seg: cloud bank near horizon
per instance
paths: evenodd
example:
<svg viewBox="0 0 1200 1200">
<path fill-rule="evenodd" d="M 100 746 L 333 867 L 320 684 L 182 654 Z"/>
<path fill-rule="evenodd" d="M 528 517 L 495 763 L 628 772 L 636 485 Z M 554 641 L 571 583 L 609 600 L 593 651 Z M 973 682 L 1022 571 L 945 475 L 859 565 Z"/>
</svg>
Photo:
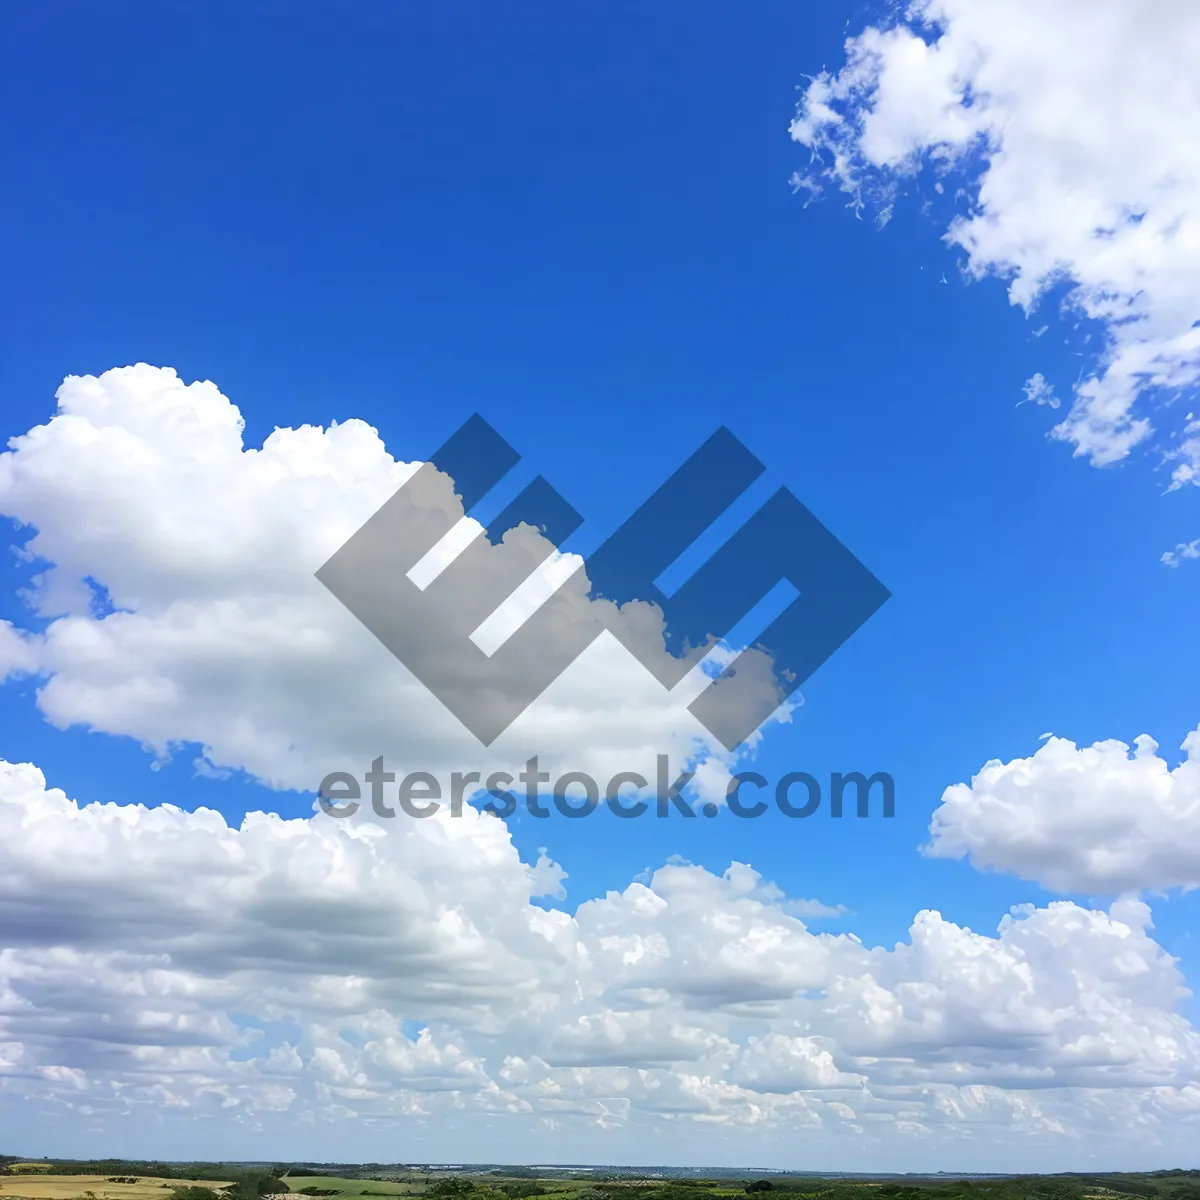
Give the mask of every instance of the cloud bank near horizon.
<svg viewBox="0 0 1200 1200">
<path fill-rule="evenodd" d="M 1065 901 L 1016 909 L 987 937 L 926 911 L 916 914 L 906 943 L 872 949 L 850 933 L 814 933 L 784 894 L 744 863 L 718 874 L 680 862 L 564 913 L 534 903 L 564 877 L 550 860 L 522 864 L 501 821 L 479 813 L 385 826 L 253 813 L 235 830 L 213 811 L 76 804 L 28 764 L 0 766 L 0 1105 L 18 1116 L 24 1104 L 71 1114 L 93 1131 L 116 1131 L 133 1115 L 160 1124 L 200 1117 L 211 1139 L 239 1129 L 270 1129 L 281 1154 L 361 1118 L 360 1130 L 410 1126 L 466 1139 L 475 1121 L 495 1117 L 530 1146 L 549 1131 L 591 1131 L 618 1161 L 651 1134 L 704 1143 L 705 1129 L 719 1129 L 749 1156 L 771 1134 L 851 1148 L 883 1139 L 932 1146 L 986 1134 L 1035 1146 L 1100 1136 L 1109 1144 L 1184 1145 L 1200 1118 L 1200 1036 L 1175 1007 L 1188 994 L 1174 959 L 1154 941 L 1149 908 L 1131 897 L 1096 910 Z"/>
</svg>

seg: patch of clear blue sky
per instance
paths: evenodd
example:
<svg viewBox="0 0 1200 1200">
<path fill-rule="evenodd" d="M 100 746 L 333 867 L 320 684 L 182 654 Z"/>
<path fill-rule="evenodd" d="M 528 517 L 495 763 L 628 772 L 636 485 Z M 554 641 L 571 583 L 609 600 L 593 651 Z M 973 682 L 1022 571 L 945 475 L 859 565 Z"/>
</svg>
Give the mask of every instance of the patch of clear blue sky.
<svg viewBox="0 0 1200 1200">
<path fill-rule="evenodd" d="M 1151 732 L 1170 754 L 1196 722 L 1200 648 L 1193 627 L 1200 573 L 1160 567 L 1160 550 L 1195 535 L 1194 498 L 1162 496 L 1146 461 L 1096 473 L 1042 436 L 1054 414 L 1016 403 L 1024 380 L 1039 369 L 1065 393 L 1083 361 L 1052 309 L 1026 322 L 995 281 L 964 287 L 934 219 L 900 203 L 885 230 L 855 219 L 836 194 L 805 209 L 786 182 L 803 158 L 786 129 L 803 76 L 837 60 L 852 5 L 591 2 L 498 6 L 481 0 L 342 6 L 272 3 L 74 6 L 71 14 L 25 0 L 8 5 L 0 63 L 3 261 L 0 390 L 5 437 L 46 419 L 61 377 L 144 360 L 215 381 L 244 411 L 250 445 L 280 425 L 364 417 L 401 459 L 423 458 L 476 408 L 588 518 L 587 539 L 600 540 L 720 423 L 726 423 L 893 591 L 892 601 L 808 683 L 794 725 L 767 738 L 760 770 L 889 770 L 898 782 L 895 820 L 731 821 L 516 821 L 513 834 L 527 858 L 542 844 L 569 869 L 569 904 L 618 886 L 674 853 L 721 871 L 732 858 L 749 861 L 791 893 L 848 905 L 865 940 L 895 940 L 922 906 L 990 932 L 1010 903 L 1047 899 L 1036 887 L 916 854 L 940 792 L 990 759 L 1031 753 L 1048 729 L 1082 740 Z M 308 804 L 243 781 L 194 778 L 189 751 L 156 772 L 136 744 L 44 725 L 25 681 L 0 691 L 0 755 L 37 760 L 54 782 L 80 798 L 212 805 L 236 820 L 247 807 L 302 813 Z M 1162 941 L 1200 971 L 1187 932 L 1198 906 L 1185 897 L 1155 906 Z M 15 587 L 27 570 L 3 563 L 0 615 L 16 615 Z"/>
</svg>

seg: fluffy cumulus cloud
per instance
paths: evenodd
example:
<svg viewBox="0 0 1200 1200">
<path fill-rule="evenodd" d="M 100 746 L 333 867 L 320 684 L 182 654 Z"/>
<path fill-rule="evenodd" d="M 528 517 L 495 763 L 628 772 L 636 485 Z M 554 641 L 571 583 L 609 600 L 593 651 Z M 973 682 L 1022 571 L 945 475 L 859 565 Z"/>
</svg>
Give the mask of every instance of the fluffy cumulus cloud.
<svg viewBox="0 0 1200 1200">
<path fill-rule="evenodd" d="M 1200 420 L 1171 400 L 1195 394 L 1200 370 L 1200 142 L 1200 96 L 1195 65 L 1200 55 L 1200 8 L 1185 0 L 917 0 L 846 41 L 846 64 L 811 80 L 792 128 L 794 138 L 814 151 L 814 162 L 796 181 L 817 192 L 830 181 L 865 203 L 873 196 L 885 205 L 916 174 L 932 166 L 938 192 L 962 187 L 947 238 L 964 252 L 969 273 L 1005 277 L 1013 302 L 1030 311 L 1054 284 L 1068 286 L 1068 306 L 1097 323 L 1105 345 L 1093 372 L 1075 383 L 1073 402 L 1054 433 L 1097 465 L 1114 463 L 1150 437 L 1160 417 L 1165 430 L 1159 446 L 1172 467 L 1172 487 L 1200 483 Z M 1038 403 L 1054 396 L 1042 379 Z"/>
<path fill-rule="evenodd" d="M 131 1114 L 162 1124 L 201 1118 L 273 1132 L 280 1153 L 302 1153 L 328 1130 L 437 1129 L 458 1140 L 494 1121 L 509 1132 L 509 1154 L 535 1153 L 536 1136 L 585 1130 L 613 1159 L 645 1152 L 690 1128 L 694 1155 L 720 1130 L 742 1162 L 765 1135 L 861 1148 L 864 1139 L 963 1140 L 982 1135 L 1062 1142 L 1099 1132 L 1159 1145 L 1187 1137 L 1200 1116 L 1200 1038 L 1175 1008 L 1186 992 L 1175 962 L 1153 939 L 1148 908 L 1128 899 L 1103 912 L 1064 902 L 1013 911 L 992 935 L 977 934 L 929 911 L 917 914 L 905 943 L 872 949 L 850 934 L 817 934 L 789 912 L 786 897 L 749 867 L 735 863 L 722 875 L 681 863 L 564 913 L 534 903 L 553 864 L 523 865 L 502 822 L 484 814 L 387 824 L 253 814 L 236 830 L 213 812 L 78 803 L 48 786 L 34 766 L 2 764 L 0 785 L 0 1104 L 12 1119 L 27 1104 L 112 1133 Z"/>
<path fill-rule="evenodd" d="M 272 786 L 312 791 L 331 770 L 359 774 L 379 755 L 398 772 L 513 769 L 540 752 L 544 769 L 587 771 L 602 782 L 623 770 L 654 777 L 655 755 L 666 752 L 679 767 L 691 757 L 707 764 L 697 781 L 722 796 L 731 757 L 686 708 L 707 680 L 700 666 L 669 692 L 609 633 L 601 634 L 483 755 L 478 742 L 313 575 L 421 466 L 395 460 L 365 422 L 278 429 L 258 448 L 244 446 L 240 411 L 211 382 L 184 383 L 173 370 L 142 365 L 64 381 L 52 419 L 14 439 L 0 458 L 0 511 L 28 529 L 22 553 L 39 568 L 30 597 L 38 618 L 26 630 L 0 623 L 0 672 L 38 678 L 38 704 L 50 722 L 134 738 L 162 756 L 191 745 L 205 770 L 243 769 Z M 468 632 L 490 614 L 476 609 L 482 581 L 513 586 L 532 573 L 544 590 L 568 577 L 556 597 L 552 635 L 571 645 L 601 618 L 649 661 L 669 666 L 660 609 L 638 601 L 622 608 L 589 597 L 587 576 L 532 528 L 523 524 L 495 545 L 480 535 L 471 549 L 474 587 L 442 588 L 441 609 Z M 428 529 L 462 528 L 462 504 L 449 477 L 434 472 L 404 497 L 420 561 Z M 736 682 L 755 697 L 775 690 L 769 659 L 752 651 Z M 443 676 L 455 674 L 451 649 L 429 640 Z M 522 682 L 516 671 L 494 681 L 498 695 Z M 529 606 L 528 592 L 517 589 L 509 606 Z"/>
<path fill-rule="evenodd" d="M 1011 872 L 1056 891 L 1106 895 L 1146 889 L 1192 888 L 1200 885 L 1200 733 L 1197 729 L 1184 740 L 1184 760 L 1172 769 L 1149 736 L 1136 738 L 1133 747 L 1113 739 L 1082 748 L 1064 738 L 1050 737 L 1032 757 L 988 762 L 970 782 L 949 787 L 933 815 L 926 852 L 937 857 L 968 858 L 975 867 Z"/>
</svg>

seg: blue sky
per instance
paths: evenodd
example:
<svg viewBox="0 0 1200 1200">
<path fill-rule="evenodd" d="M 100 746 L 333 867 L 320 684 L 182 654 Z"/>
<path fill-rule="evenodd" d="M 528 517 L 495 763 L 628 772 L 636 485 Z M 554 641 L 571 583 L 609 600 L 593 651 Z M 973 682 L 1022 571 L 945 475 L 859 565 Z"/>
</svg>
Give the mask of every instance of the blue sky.
<svg viewBox="0 0 1200 1200">
<path fill-rule="evenodd" d="M 918 853 L 943 793 L 985 765 L 1032 756 L 1048 731 L 1080 744 L 1152 734 L 1171 768 L 1197 719 L 1196 563 L 1168 568 L 1159 557 L 1200 530 L 1192 487 L 1165 494 L 1176 461 L 1149 440 L 1100 471 L 1049 432 L 1070 407 L 1072 385 L 1100 369 L 1108 326 L 1059 307 L 1074 278 L 1068 269 L 1029 316 L 1011 302 L 999 269 L 963 277 L 968 251 L 946 242 L 958 187 L 977 183 L 980 163 L 964 157 L 933 179 L 874 162 L 860 213 L 835 174 L 815 200 L 788 183 L 811 159 L 788 127 L 814 76 L 841 68 L 845 37 L 887 21 L 873 6 L 767 3 L 744 9 L 668 3 L 509 8 L 471 3 L 353 7 L 210 4 L 196 9 L 73 6 L 69 18 L 28 3 L 9 9 L 3 57 L 3 322 L 0 374 L 5 438 L 49 422 L 62 379 L 144 362 L 216 384 L 244 416 L 247 448 L 279 428 L 365 420 L 399 462 L 420 461 L 478 410 L 588 518 L 568 550 L 592 548 L 718 426 L 726 423 L 894 593 L 882 610 L 808 682 L 791 724 L 767 729 L 755 770 L 890 771 L 898 788 L 894 820 L 734 821 L 512 821 L 511 840 L 528 864 L 542 847 L 567 873 L 565 896 L 538 901 L 568 914 L 677 855 L 719 877 L 732 862 L 748 863 L 786 893 L 850 911 L 812 927 L 892 948 L 922 908 L 990 937 L 1011 906 L 1062 899 L 1106 910 L 1119 892 L 1142 891 L 1152 906 L 1155 942 L 1195 981 L 1197 901 L 1174 876 L 1133 888 L 1049 887 L 1038 871 L 991 871 Z M 73 800 L 216 808 L 235 826 L 250 809 L 306 817 L 312 795 L 264 785 L 250 769 L 214 779 L 193 767 L 200 746 L 181 744 L 160 763 L 135 729 L 57 728 L 35 702 L 46 668 L 0 687 L 0 759 L 34 763 Z M 41 567 L 7 555 L 0 566 L 0 617 L 36 636 L 55 616 L 33 614 L 21 593 Z M 986 1165 L 991 1149 L 925 1150 L 868 1138 L 865 1165 Z M 223 1153 L 242 1143 L 174 1124 L 143 1151 Z M 84 1152 L 93 1142 L 23 1117 L 18 1152 Z M 581 1159 L 635 1159 L 651 1152 L 635 1138 L 590 1141 L 584 1125 L 566 1142 Z M 729 1142 L 731 1161 L 786 1161 L 787 1116 L 770 1142 Z M 1071 1145 L 1038 1142 L 1033 1161 L 1078 1167 L 1095 1148 L 1087 1134 Z M 1035 372 L 1054 384 L 1066 407 L 1016 406 Z M 267 1123 L 269 1154 L 299 1154 L 301 1142 Z M 495 1147 L 462 1134 L 456 1158 L 495 1157 Z M 386 1152 L 361 1125 L 349 1143 L 368 1159 Z M 131 1117 L 112 1117 L 93 1138 L 129 1138 Z M 1184 381 L 1163 410 L 1182 415 L 1195 391 Z M 947 36 L 971 14 L 964 0 L 945 16 Z M 705 1145 L 680 1136 L 672 1155 L 695 1156 Z M 1162 1145 L 1187 1145 L 1186 1132 L 1161 1126 Z M 1176 996 L 1167 1007 L 1195 1020 L 1194 1000 Z M 536 1140 L 517 1140 L 514 1158 L 539 1157 Z M 843 1166 L 856 1151 L 833 1149 L 819 1165 Z M 403 1021 L 433 1022 L 436 1014 L 408 1006 Z"/>
</svg>

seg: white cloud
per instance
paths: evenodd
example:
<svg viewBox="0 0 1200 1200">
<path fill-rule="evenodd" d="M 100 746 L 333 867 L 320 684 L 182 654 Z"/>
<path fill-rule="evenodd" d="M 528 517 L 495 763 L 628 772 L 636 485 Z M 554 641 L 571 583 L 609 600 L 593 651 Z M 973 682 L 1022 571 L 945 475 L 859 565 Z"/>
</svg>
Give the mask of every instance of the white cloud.
<svg viewBox="0 0 1200 1200">
<path fill-rule="evenodd" d="M 1017 405 L 1031 402 L 1039 406 L 1047 406 L 1056 410 L 1060 405 L 1059 399 L 1055 393 L 1053 385 L 1049 384 L 1040 372 L 1035 374 L 1027 380 L 1023 389 L 1025 398 Z"/>
<path fill-rule="evenodd" d="M 998 1143 L 1112 1132 L 1113 1145 L 1186 1144 L 1199 1118 L 1200 1038 L 1174 1007 L 1187 993 L 1174 960 L 1152 939 L 1149 909 L 1128 899 L 1104 913 L 1066 902 L 1015 911 L 992 937 L 974 933 L 927 911 L 916 916 L 907 943 L 871 949 L 851 935 L 816 934 L 787 912 L 786 896 L 740 863 L 721 876 L 681 863 L 565 914 L 537 908 L 538 871 L 520 863 L 503 822 L 477 815 L 382 824 L 253 815 L 233 830 L 215 813 L 74 804 L 30 766 L 0 765 L 0 1092 L 12 1123 L 33 1109 L 87 1114 L 89 1128 L 111 1135 L 133 1111 L 159 1123 L 205 1117 L 205 1137 L 228 1139 L 241 1122 L 272 1133 L 262 1153 L 309 1156 L 324 1127 L 368 1157 L 381 1128 L 404 1127 L 459 1147 L 478 1144 L 481 1117 L 507 1121 L 509 1155 L 533 1154 L 547 1126 L 599 1136 L 614 1159 L 648 1153 L 675 1135 L 696 1155 L 719 1126 L 735 1160 L 809 1135 L 860 1156 L 864 1138 L 890 1149 L 909 1139 L 958 1139 L 984 1127 Z"/>
<path fill-rule="evenodd" d="M 602 634 L 484 754 L 470 733 L 314 578 L 314 573 L 418 468 L 392 459 L 374 429 L 357 419 L 323 428 L 276 429 L 260 449 L 243 447 L 241 413 L 211 382 L 185 384 L 172 370 L 140 365 L 64 381 L 53 418 L 12 441 L 0 460 L 0 510 L 35 530 L 24 552 L 43 566 L 33 597 L 47 628 L 35 634 L 0 624 L 0 671 L 36 674 L 39 706 L 50 722 L 132 737 L 163 756 L 184 743 L 201 746 L 204 771 L 243 769 L 272 786 L 313 791 L 330 770 L 361 774 L 378 755 L 395 771 L 514 770 L 537 752 L 545 769 L 588 771 L 602 783 L 620 770 L 653 777 L 656 754 L 668 753 L 677 770 L 693 755 L 709 761 L 698 783 L 722 798 L 731 758 L 687 710 L 700 670 L 669 693 L 609 633 Z M 522 577 L 550 546 L 526 525 L 495 546 L 482 540 L 487 572 Z M 435 485 L 410 498 L 412 535 L 419 539 L 426 525 L 453 525 L 463 512 L 447 476 L 433 475 Z M 591 599 L 581 572 L 559 595 L 563 638 L 613 605 Z M 660 610 L 633 602 L 616 618 L 647 652 L 665 657 Z M 768 659 L 754 653 L 737 686 L 775 688 Z M 473 592 L 462 588 L 446 602 L 469 608 Z M 450 651 L 431 644 L 443 668 Z"/>
<path fill-rule="evenodd" d="M 815 1038 L 772 1033 L 764 1036 L 750 1039 L 739 1060 L 737 1076 L 738 1082 L 757 1092 L 787 1094 L 798 1091 L 831 1088 L 844 1090 L 861 1088 L 865 1080 L 864 1076 L 849 1074 L 838 1069 L 831 1053 Z"/>
<path fill-rule="evenodd" d="M 1200 538 L 1187 543 L 1178 543 L 1174 550 L 1165 552 L 1161 557 L 1161 562 L 1173 568 L 1178 567 L 1181 561 L 1187 559 L 1200 559 Z"/>
<path fill-rule="evenodd" d="M 1185 758 L 1173 771 L 1149 736 L 1135 738 L 1134 748 L 1113 739 L 1082 748 L 1063 738 L 1050 737 L 1032 757 L 988 762 L 970 782 L 948 787 L 932 817 L 928 853 L 936 857 L 967 858 L 977 868 L 1011 872 L 1056 891 L 1109 895 L 1134 890 L 1200 887 L 1200 733 L 1197 729 L 1184 741 Z"/>
<path fill-rule="evenodd" d="M 1152 422 L 1173 416 L 1166 404 L 1179 391 L 1194 391 L 1200 371 L 1200 98 L 1195 64 L 1200 58 L 1200 8 L 1186 0 L 913 0 L 893 22 L 869 27 L 846 42 L 846 65 L 816 77 L 807 88 L 791 133 L 819 157 L 797 180 L 811 192 L 828 179 L 862 202 L 875 194 L 881 207 L 925 166 L 962 173 L 967 188 L 946 239 L 965 252 L 970 275 L 1005 277 L 1012 301 L 1031 311 L 1053 284 L 1067 282 L 1070 305 L 1103 330 L 1104 350 L 1092 374 L 1076 383 L 1073 405 L 1054 433 L 1098 466 L 1119 461 L 1152 434 Z M 1200 483 L 1200 439 L 1193 421 L 1162 442 L 1161 450 L 1174 465 L 1173 484 Z"/>
<path fill-rule="evenodd" d="M 33 649 L 11 622 L 0 620 L 0 683 L 10 675 L 22 673 L 29 673 L 37 669 L 37 659 Z"/>
</svg>

